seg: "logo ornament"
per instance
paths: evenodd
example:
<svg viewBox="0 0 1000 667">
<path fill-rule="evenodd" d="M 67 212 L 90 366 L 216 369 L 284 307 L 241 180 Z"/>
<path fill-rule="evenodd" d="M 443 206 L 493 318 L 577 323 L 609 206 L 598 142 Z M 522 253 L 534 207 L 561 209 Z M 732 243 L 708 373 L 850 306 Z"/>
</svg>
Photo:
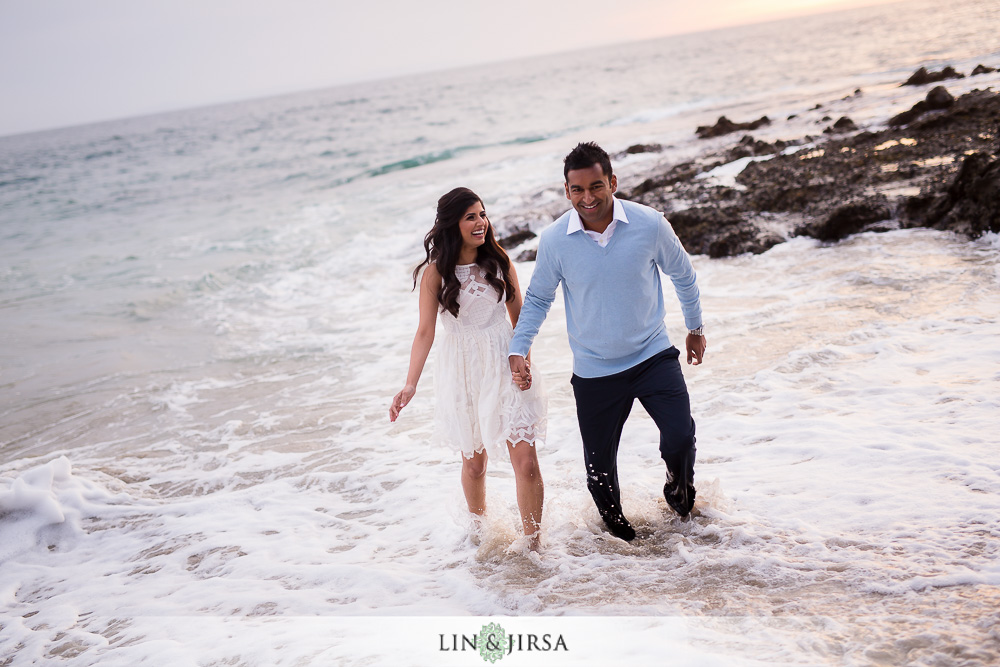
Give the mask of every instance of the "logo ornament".
<svg viewBox="0 0 1000 667">
<path fill-rule="evenodd" d="M 489 661 L 491 664 L 503 658 L 509 646 L 509 641 L 505 631 L 498 623 L 492 623 L 483 626 L 478 636 L 478 642 L 479 652 L 484 661 Z"/>
</svg>

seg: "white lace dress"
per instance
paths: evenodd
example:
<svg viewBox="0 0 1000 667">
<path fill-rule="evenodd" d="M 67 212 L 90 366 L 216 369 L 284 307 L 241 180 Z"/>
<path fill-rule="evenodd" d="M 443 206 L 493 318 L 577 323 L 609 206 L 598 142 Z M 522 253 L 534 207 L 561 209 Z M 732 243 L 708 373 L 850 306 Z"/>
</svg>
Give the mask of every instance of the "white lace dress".
<svg viewBox="0 0 1000 667">
<path fill-rule="evenodd" d="M 460 451 L 468 458 L 485 449 L 491 457 L 507 452 L 506 442 L 532 444 L 545 438 L 547 401 L 537 372 L 533 367 L 531 388 L 523 392 L 512 382 L 508 359 L 508 346 L 513 334 L 503 299 L 498 299 L 498 291 L 486 281 L 483 270 L 476 264 L 456 266 L 456 275 L 461 287 L 458 295 L 459 311 L 457 318 L 443 308 L 438 312 L 444 333 L 436 342 L 435 403 L 435 424 L 439 441 Z"/>
</svg>

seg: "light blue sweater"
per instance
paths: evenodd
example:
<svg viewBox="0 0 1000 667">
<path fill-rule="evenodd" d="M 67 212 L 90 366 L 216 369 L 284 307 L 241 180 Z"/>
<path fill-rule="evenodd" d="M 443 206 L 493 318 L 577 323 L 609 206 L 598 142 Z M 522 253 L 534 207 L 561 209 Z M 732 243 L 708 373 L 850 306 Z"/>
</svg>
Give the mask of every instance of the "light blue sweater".
<svg viewBox="0 0 1000 667">
<path fill-rule="evenodd" d="M 672 346 L 664 325 L 665 309 L 660 274 L 661 269 L 672 280 L 688 329 L 694 329 L 702 325 L 699 289 L 690 259 L 669 223 L 654 209 L 629 201 L 618 200 L 629 222 L 618 222 L 607 246 L 603 248 L 581 230 L 567 235 L 570 210 L 541 232 L 534 270 L 510 347 L 510 354 L 526 355 L 554 300 L 557 287 L 562 284 L 569 341 L 574 359 L 574 373 L 581 377 L 602 377 L 626 370 Z"/>
</svg>

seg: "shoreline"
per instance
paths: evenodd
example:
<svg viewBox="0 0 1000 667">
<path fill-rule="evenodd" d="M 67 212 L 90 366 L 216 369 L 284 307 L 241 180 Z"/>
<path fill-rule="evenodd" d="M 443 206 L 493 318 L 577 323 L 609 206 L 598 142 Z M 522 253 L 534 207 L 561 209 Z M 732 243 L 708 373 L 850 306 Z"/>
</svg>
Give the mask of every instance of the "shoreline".
<svg viewBox="0 0 1000 667">
<path fill-rule="evenodd" d="M 716 258 L 763 252 L 794 237 L 805 236 L 830 243 L 858 233 L 923 227 L 951 231 L 973 238 L 1000 231 L 1000 94 L 989 87 L 975 88 L 955 98 L 947 89 L 947 81 L 966 77 L 949 66 L 935 73 L 921 68 L 899 86 L 927 86 L 925 98 L 870 130 L 860 128 L 848 117 L 823 116 L 823 134 L 768 141 L 756 138 L 752 133 L 762 127 L 773 133 L 776 122 L 768 117 L 736 123 L 723 116 L 713 125 L 693 129 L 699 140 L 717 138 L 691 160 L 660 162 L 634 174 L 632 188 L 619 187 L 620 197 L 655 207 L 666 215 L 689 253 Z M 566 203 L 545 190 L 529 198 L 533 212 L 513 211 L 499 241 L 517 261 L 533 261 L 539 219 L 547 224 L 566 209 Z M 635 153 L 667 153 L 667 149 L 655 144 L 635 144 L 612 156 L 613 161 Z M 997 71 L 980 64 L 968 77 Z M 859 88 L 852 97 L 864 94 Z M 823 109 L 819 103 L 811 111 Z"/>
</svg>

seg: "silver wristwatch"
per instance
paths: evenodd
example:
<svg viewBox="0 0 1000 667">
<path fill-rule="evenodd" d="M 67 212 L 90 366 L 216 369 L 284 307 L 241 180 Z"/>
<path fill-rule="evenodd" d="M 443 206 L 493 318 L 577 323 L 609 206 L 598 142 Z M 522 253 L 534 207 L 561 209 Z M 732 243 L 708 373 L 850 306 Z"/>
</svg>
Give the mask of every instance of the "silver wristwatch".
<svg viewBox="0 0 1000 667">
<path fill-rule="evenodd" d="M 690 329 L 688 332 L 689 335 L 704 336 L 704 329 L 703 325 L 695 329 Z"/>
</svg>

